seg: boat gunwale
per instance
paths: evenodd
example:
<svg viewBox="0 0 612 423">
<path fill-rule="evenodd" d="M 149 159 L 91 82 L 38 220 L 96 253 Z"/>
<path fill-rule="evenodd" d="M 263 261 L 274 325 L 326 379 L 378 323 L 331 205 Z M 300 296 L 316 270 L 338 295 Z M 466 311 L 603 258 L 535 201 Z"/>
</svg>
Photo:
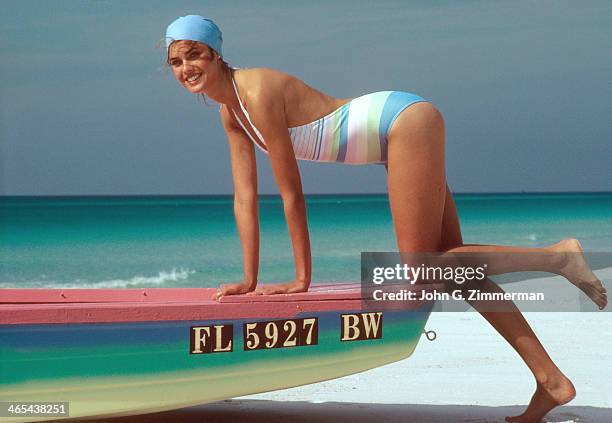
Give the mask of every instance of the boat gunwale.
<svg viewBox="0 0 612 423">
<path fill-rule="evenodd" d="M 76 290 L 48 289 L 13 290 L 6 296 L 7 290 L 0 290 L 3 298 L 0 302 L 0 325 L 47 324 L 144 322 L 157 321 L 186 321 L 282 318 L 291 318 L 301 313 L 316 313 L 338 311 L 367 311 L 359 284 L 332 284 L 317 287 L 306 293 L 271 295 L 241 295 L 224 297 L 219 301 L 211 300 L 216 288 L 176 288 L 124 289 L 80 289 Z M 417 311 L 426 301 L 412 301 L 396 308 L 400 310 Z M 436 284 L 414 288 L 430 290 L 440 287 Z M 386 301 L 380 309 L 393 309 Z"/>
</svg>

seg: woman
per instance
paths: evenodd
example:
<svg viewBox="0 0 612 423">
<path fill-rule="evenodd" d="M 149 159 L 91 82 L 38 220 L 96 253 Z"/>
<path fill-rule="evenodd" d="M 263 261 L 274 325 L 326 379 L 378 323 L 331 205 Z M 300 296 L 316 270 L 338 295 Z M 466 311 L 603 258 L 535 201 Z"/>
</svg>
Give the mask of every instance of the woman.
<svg viewBox="0 0 612 423">
<path fill-rule="evenodd" d="M 607 303 L 606 291 L 585 262 L 578 240 L 565 240 L 545 248 L 526 248 L 463 244 L 456 208 L 445 178 L 444 125 L 441 115 L 433 105 L 416 95 L 394 91 L 375 93 L 353 99 L 335 99 L 286 74 L 265 68 L 247 69 L 230 68 L 222 59 L 221 32 L 213 22 L 200 16 L 190 15 L 178 19 L 167 27 L 168 63 L 180 85 L 193 93 L 206 95 L 221 104 L 220 115 L 229 143 L 234 187 L 234 209 L 243 252 L 244 276 L 243 282 L 221 286 L 214 298 L 243 293 L 263 294 L 306 292 L 311 281 L 311 258 L 305 206 L 296 158 L 354 164 L 383 163 L 387 168 L 389 197 L 399 252 L 503 252 L 540 253 L 518 263 L 506 260 L 488 267 L 488 274 L 530 270 L 551 271 L 562 275 L 578 286 L 602 309 Z M 506 419 L 512 422 L 536 422 L 555 406 L 567 403 L 576 395 L 571 382 L 554 364 L 523 317 L 511 301 L 505 304 L 507 312 L 486 312 L 478 301 L 471 303 L 516 350 L 534 374 L 537 388 L 524 414 Z M 259 240 L 255 145 L 268 154 L 282 199 L 295 259 L 296 279 L 286 284 L 257 287 Z M 502 290 L 488 280 L 488 289 Z"/>
</svg>

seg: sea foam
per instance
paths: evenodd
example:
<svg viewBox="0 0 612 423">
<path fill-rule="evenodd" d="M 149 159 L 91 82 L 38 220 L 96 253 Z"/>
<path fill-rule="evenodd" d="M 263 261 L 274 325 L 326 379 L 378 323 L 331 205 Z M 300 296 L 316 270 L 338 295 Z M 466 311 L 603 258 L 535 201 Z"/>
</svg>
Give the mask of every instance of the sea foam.
<svg viewBox="0 0 612 423">
<path fill-rule="evenodd" d="M 155 276 L 147 276 L 137 275 L 129 279 L 112 279 L 93 282 L 78 280 L 73 283 L 48 283 L 41 286 L 41 288 L 64 288 L 62 289 L 79 288 L 83 289 L 90 288 L 125 288 L 136 287 L 144 285 L 149 286 L 162 286 L 168 282 L 173 282 L 187 280 L 189 276 L 195 273 L 195 270 L 180 268 L 173 268 L 169 271 L 161 271 Z"/>
</svg>

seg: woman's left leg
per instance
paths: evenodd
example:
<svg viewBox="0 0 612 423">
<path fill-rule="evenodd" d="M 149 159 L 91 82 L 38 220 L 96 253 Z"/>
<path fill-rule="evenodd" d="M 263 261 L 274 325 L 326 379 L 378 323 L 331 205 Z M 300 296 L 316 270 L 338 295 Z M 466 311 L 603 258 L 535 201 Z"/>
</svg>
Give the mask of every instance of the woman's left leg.
<svg viewBox="0 0 612 423">
<path fill-rule="evenodd" d="M 398 116 L 388 136 L 388 183 L 390 204 L 399 252 L 436 252 L 461 238 L 457 218 L 455 231 L 451 232 L 453 240 L 443 237 L 443 229 L 448 231 L 449 217 L 457 215 L 445 207 L 447 192 L 444 158 L 444 123 L 439 113 L 430 103 L 417 103 Z M 563 394 L 559 393 L 558 386 L 551 387 L 549 376 L 560 372 L 546 353 L 533 332 L 514 304 L 510 302 L 513 312 L 481 313 L 515 349 L 524 360 L 538 381 L 538 389 L 525 413 L 512 420 L 520 422 L 536 422 L 556 405 L 569 401 L 574 396 L 572 383 L 564 377 Z M 547 389 L 541 390 L 540 386 L 551 388 L 552 394 Z M 496 289 L 501 289 L 491 282 Z"/>
<path fill-rule="evenodd" d="M 575 388 L 569 379 L 558 369 L 517 307 L 512 301 L 505 301 L 498 307 L 504 311 L 490 312 L 491 307 L 484 301 L 468 301 L 518 353 L 531 371 L 536 381 L 536 390 L 525 412 L 521 415 L 507 418 L 508 422 L 527 422 L 538 421 L 553 408 L 561 404 L 569 402 L 575 395 Z M 442 233 L 442 251 L 460 249 L 464 246 L 458 217 L 455 204 L 448 186 L 443 216 Z M 487 278 L 480 289 L 489 292 L 504 292 L 502 288 Z M 478 248 L 483 246 L 473 246 Z"/>
</svg>

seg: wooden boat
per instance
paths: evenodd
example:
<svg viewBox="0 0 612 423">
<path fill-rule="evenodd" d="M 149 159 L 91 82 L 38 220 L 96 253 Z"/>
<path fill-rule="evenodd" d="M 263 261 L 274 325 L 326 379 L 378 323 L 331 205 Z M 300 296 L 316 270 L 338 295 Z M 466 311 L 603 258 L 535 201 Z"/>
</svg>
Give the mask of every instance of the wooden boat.
<svg viewBox="0 0 612 423">
<path fill-rule="evenodd" d="M 209 300 L 215 289 L 6 289 L 0 290 L 0 402 L 69 402 L 69 418 L 92 416 L 122 416 L 170 410 L 240 396 L 319 382 L 363 371 L 406 358 L 414 352 L 433 304 L 415 301 L 407 308 L 395 310 L 364 309 L 359 284 L 315 285 L 308 293 L 268 296 L 234 296 L 222 298 L 220 302 Z M 15 416 L 1 421 L 40 421 L 41 416 L 23 418 Z M 66 416 L 45 416 L 49 420 Z"/>
</svg>

